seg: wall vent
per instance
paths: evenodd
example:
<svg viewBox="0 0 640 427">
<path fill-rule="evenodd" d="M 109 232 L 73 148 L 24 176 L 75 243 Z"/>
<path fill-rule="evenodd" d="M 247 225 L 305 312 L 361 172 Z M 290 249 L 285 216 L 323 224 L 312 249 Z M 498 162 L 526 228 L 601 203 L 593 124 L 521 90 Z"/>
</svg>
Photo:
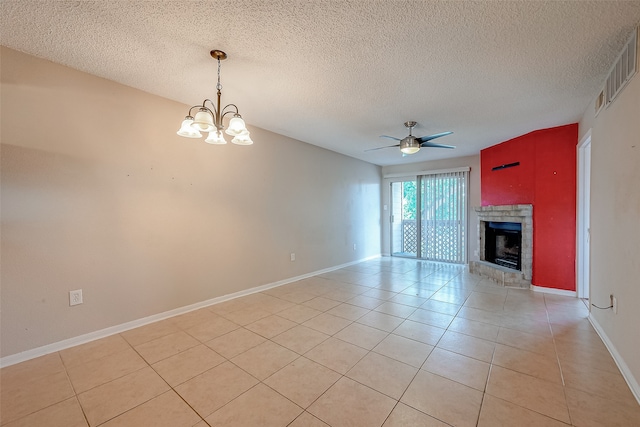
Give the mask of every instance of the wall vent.
<svg viewBox="0 0 640 427">
<path fill-rule="evenodd" d="M 605 90 L 604 87 L 598 95 L 595 102 L 595 116 L 599 115 L 598 114 L 605 104 Z"/>
<path fill-rule="evenodd" d="M 637 71 L 638 67 L 638 42 L 640 27 L 635 30 L 618 57 L 607 78 L 606 85 L 606 95 L 607 105 L 611 103 Z"/>
</svg>

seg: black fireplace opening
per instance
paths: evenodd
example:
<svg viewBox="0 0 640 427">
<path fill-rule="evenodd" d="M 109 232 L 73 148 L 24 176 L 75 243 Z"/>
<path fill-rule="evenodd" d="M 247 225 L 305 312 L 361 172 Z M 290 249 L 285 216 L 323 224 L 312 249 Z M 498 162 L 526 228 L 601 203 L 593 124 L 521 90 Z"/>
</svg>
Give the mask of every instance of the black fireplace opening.
<svg viewBox="0 0 640 427">
<path fill-rule="evenodd" d="M 485 222 L 485 261 L 516 270 L 521 270 L 521 258 L 522 224 L 511 222 Z"/>
</svg>

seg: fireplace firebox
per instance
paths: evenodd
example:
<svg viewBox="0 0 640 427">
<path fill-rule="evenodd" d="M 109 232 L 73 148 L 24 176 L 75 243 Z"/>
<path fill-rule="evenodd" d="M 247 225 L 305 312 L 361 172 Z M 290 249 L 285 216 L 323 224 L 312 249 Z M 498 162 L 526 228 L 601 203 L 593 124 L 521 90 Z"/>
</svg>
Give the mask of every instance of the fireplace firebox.
<svg viewBox="0 0 640 427">
<path fill-rule="evenodd" d="M 522 231 L 522 224 L 513 222 L 485 222 L 485 261 L 493 263 L 497 265 L 520 271 L 521 269 L 521 253 Z"/>
<path fill-rule="evenodd" d="M 478 218 L 478 260 L 469 261 L 469 272 L 489 278 L 504 286 L 512 286 L 526 288 L 531 286 L 533 258 L 533 205 L 495 205 L 493 206 L 483 206 L 474 208 Z"/>
</svg>

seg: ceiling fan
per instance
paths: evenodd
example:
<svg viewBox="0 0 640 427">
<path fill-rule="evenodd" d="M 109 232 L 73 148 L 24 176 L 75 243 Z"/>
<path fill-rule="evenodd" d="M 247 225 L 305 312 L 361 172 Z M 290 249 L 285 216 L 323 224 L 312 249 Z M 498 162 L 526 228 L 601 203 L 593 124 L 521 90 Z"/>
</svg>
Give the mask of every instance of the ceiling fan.
<svg viewBox="0 0 640 427">
<path fill-rule="evenodd" d="M 364 151 L 372 151 L 387 148 L 396 147 L 400 147 L 400 151 L 405 155 L 414 154 L 418 152 L 422 147 L 445 148 L 452 149 L 456 148 L 455 146 L 438 144 L 429 141 L 452 134 L 454 132 L 445 132 L 427 136 L 419 137 L 412 136 L 412 128 L 417 125 L 417 121 L 408 121 L 403 124 L 409 129 L 409 135 L 402 139 L 386 135 L 382 135 L 379 137 L 389 138 L 400 142 L 399 144 L 371 149 Z"/>
</svg>

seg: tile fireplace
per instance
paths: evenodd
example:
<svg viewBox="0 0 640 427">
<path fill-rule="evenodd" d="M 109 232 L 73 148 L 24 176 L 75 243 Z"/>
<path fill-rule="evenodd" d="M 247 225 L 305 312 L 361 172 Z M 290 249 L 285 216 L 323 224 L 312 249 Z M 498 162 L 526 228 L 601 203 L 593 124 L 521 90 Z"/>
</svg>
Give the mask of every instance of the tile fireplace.
<svg viewBox="0 0 640 427">
<path fill-rule="evenodd" d="M 474 208 L 478 217 L 479 255 L 480 261 L 469 261 L 470 272 L 489 278 L 504 286 L 530 288 L 532 276 L 533 244 L 533 221 L 532 217 L 533 205 L 501 205 L 499 206 L 483 206 Z"/>
</svg>

